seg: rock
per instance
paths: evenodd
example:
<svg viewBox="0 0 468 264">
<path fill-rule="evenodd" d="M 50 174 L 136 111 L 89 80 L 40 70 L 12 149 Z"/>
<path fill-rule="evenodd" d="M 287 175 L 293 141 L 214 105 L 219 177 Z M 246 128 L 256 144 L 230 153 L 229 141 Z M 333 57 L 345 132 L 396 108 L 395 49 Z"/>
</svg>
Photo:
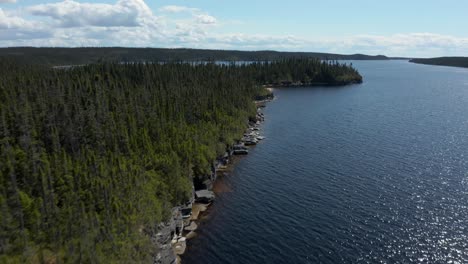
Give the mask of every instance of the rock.
<svg viewBox="0 0 468 264">
<path fill-rule="evenodd" d="M 157 227 L 157 233 L 152 236 L 152 241 L 155 245 L 156 251 L 153 262 L 155 264 L 171 264 L 176 263 L 176 255 L 172 247 L 172 239 L 175 235 L 177 231 L 182 231 L 183 222 L 179 207 L 172 208 L 171 216 L 168 221 L 164 223 L 160 223 Z"/>
<path fill-rule="evenodd" d="M 193 203 L 192 216 L 191 220 L 198 220 L 198 219 L 200 212 L 202 212 L 206 211 L 209 204 L 207 204 L 195 203 L 194 205 Z"/>
<path fill-rule="evenodd" d="M 210 191 L 206 190 L 200 190 L 195 192 L 196 201 L 199 202 L 203 202 L 208 203 L 213 201 L 215 197 L 214 192 Z"/>
<path fill-rule="evenodd" d="M 243 150 L 247 149 L 243 143 L 239 143 L 241 144 L 237 144 L 233 146 L 233 150 Z"/>
<path fill-rule="evenodd" d="M 198 234 L 194 231 L 190 231 L 192 232 L 189 232 L 186 236 L 187 239 L 191 239 L 196 237 L 197 235 Z"/>
<path fill-rule="evenodd" d="M 257 144 L 257 140 L 255 139 L 246 139 L 244 142 L 245 145 L 248 146 L 255 145 Z"/>
<path fill-rule="evenodd" d="M 196 223 L 192 221 L 190 224 L 190 225 L 187 226 L 183 229 L 186 231 L 195 231 L 198 227 L 198 225 Z"/>
<path fill-rule="evenodd" d="M 186 241 L 185 237 L 181 237 L 178 242 L 174 245 L 173 250 L 174 248 L 174 253 L 177 255 L 181 255 L 185 253 L 186 247 Z"/>
<path fill-rule="evenodd" d="M 249 151 L 245 149 L 242 149 L 238 150 L 234 150 L 233 153 L 235 155 L 246 155 L 250 152 Z"/>
<path fill-rule="evenodd" d="M 176 263 L 176 256 L 174 253 L 174 252 L 170 246 L 168 249 L 169 250 L 162 251 L 158 253 L 154 260 L 154 263 L 157 264 L 171 264 Z"/>
</svg>

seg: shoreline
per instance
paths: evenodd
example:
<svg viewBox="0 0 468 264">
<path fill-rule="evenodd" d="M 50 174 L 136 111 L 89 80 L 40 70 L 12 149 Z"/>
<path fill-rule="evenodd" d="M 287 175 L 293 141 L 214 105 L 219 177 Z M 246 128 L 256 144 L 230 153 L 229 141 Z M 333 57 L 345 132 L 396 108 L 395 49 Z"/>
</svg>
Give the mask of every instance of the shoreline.
<svg viewBox="0 0 468 264">
<path fill-rule="evenodd" d="M 182 263 L 181 257 L 189 246 L 188 240 L 195 239 L 198 235 L 196 231 L 200 222 L 206 216 L 207 212 L 216 198 L 216 194 L 226 191 L 219 185 L 218 177 L 225 177 L 233 170 L 238 161 L 249 154 L 249 150 L 266 138 L 260 134 L 260 126 L 265 119 L 262 108 L 266 107 L 266 104 L 274 99 L 273 91 L 275 87 L 263 87 L 271 94 L 253 102 L 256 107 L 256 115 L 254 120 L 249 120 L 243 135 L 234 146 L 228 148 L 225 154 L 221 157 L 216 158 L 212 163 L 211 175 L 200 184 L 205 187 L 196 189 L 194 185 L 201 185 L 192 181 L 192 197 L 187 203 L 172 208 L 170 219 L 166 222 L 157 224 L 157 234 L 151 234 L 151 239 L 156 248 L 156 253 L 153 258 L 153 264 Z"/>
<path fill-rule="evenodd" d="M 256 144 L 266 138 L 260 134 L 260 125 L 264 122 L 265 118 L 262 109 L 275 98 L 274 90 L 279 88 L 294 87 L 321 86 L 343 86 L 351 84 L 357 84 L 363 82 L 354 82 L 343 84 L 302 83 L 298 82 L 294 83 L 283 83 L 276 85 L 265 85 L 261 86 L 269 93 L 266 95 L 257 96 L 253 102 L 257 108 L 255 118 L 248 121 L 243 136 L 232 146 L 226 146 L 226 152 L 222 157 L 218 157 L 212 161 L 211 169 L 211 173 L 203 178 L 192 178 L 192 195 L 189 201 L 184 204 L 173 207 L 171 211 L 171 217 L 165 222 L 157 224 L 157 234 L 151 234 L 151 239 L 156 248 L 153 258 L 153 264 L 178 264 L 182 263 L 181 257 L 190 245 L 188 241 L 198 236 L 197 230 L 201 221 L 209 214 L 211 206 L 216 199 L 217 194 L 228 191 L 228 187 L 219 185 L 218 177 L 225 177 L 233 170 L 239 160 L 249 154 L 249 149 L 256 146 Z"/>
<path fill-rule="evenodd" d="M 277 83 L 266 84 L 262 86 L 267 89 L 284 88 L 305 87 L 310 87 L 323 86 L 332 87 L 345 86 L 355 84 L 359 84 L 363 83 L 363 81 L 362 77 L 360 78 L 356 78 L 345 80 L 329 82 L 310 82 L 294 81 L 296 82 L 290 81 L 284 81 Z"/>
</svg>

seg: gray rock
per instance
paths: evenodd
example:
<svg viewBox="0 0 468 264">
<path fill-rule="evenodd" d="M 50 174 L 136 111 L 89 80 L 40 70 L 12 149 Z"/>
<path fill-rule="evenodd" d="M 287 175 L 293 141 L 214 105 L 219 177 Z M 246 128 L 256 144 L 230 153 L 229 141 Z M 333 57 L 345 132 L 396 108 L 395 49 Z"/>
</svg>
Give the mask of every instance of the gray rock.
<svg viewBox="0 0 468 264">
<path fill-rule="evenodd" d="M 156 248 L 156 254 L 153 263 L 156 264 L 171 264 L 176 263 L 176 256 L 172 247 L 171 242 L 174 235 L 178 232 L 182 232 L 183 225 L 183 221 L 182 216 L 180 212 L 179 207 L 174 207 L 172 211 L 170 219 L 164 223 L 160 223 L 157 228 L 157 233 L 151 238 Z"/>
<path fill-rule="evenodd" d="M 215 197 L 214 192 L 207 190 L 200 190 L 195 192 L 196 201 L 199 202 L 209 203 L 209 202 L 213 201 Z"/>
</svg>

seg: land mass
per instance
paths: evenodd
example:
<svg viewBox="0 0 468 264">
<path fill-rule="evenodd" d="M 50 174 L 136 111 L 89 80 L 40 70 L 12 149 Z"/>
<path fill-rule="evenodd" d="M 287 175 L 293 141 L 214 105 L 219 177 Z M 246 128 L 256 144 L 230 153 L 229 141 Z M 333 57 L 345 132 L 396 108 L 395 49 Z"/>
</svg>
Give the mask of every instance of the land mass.
<svg viewBox="0 0 468 264">
<path fill-rule="evenodd" d="M 0 57 L 8 57 L 28 63 L 43 64 L 55 66 L 75 64 L 74 65 L 88 64 L 105 61 L 124 62 L 168 61 L 271 61 L 292 58 L 315 58 L 323 60 L 388 60 L 389 58 L 383 55 L 379 55 L 373 56 L 361 54 L 344 55 L 340 54 L 309 52 L 283 52 L 267 50 L 261 51 L 218 50 L 177 48 L 178 49 L 156 48 L 138 48 L 110 47 L 96 48 L 92 47 L 80 48 L 45 48 L 23 47 L 13 47 L 9 48 L 0 48 Z"/>
<path fill-rule="evenodd" d="M 171 218 L 174 206 L 183 205 L 191 201 L 195 193 L 210 194 L 203 182 L 210 179 L 214 161 L 222 158 L 240 142 L 249 123 L 258 121 L 257 107 L 254 102 L 271 96 L 265 86 L 275 85 L 323 83 L 333 85 L 361 82 L 362 76 L 350 65 L 316 59 L 284 59 L 276 61 L 236 64 L 161 62 L 130 63 L 106 62 L 75 67 L 55 68 L 36 64 L 26 64 L 23 57 L 0 58 L 0 134 L 0 263 L 151 263 L 154 256 L 160 256 L 162 252 L 155 252 L 154 237 L 162 243 L 169 243 L 179 227 L 162 232 L 159 224 Z M 67 63 L 65 55 L 50 55 Z"/>
<path fill-rule="evenodd" d="M 414 63 L 432 65 L 447 66 L 468 68 L 468 57 L 438 57 L 436 58 L 425 58 L 411 59 L 410 62 Z"/>
</svg>

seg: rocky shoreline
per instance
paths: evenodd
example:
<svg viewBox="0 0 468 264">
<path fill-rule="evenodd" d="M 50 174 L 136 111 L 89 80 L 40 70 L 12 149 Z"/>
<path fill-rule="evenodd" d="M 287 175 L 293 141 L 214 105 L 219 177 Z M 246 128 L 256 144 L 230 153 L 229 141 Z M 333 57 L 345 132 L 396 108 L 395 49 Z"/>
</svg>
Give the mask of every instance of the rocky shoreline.
<svg viewBox="0 0 468 264">
<path fill-rule="evenodd" d="M 261 109 L 267 105 L 265 104 L 273 99 L 272 88 L 267 88 L 271 94 L 257 99 L 255 103 L 257 107 L 256 119 L 250 120 L 247 128 L 242 138 L 234 146 L 230 147 L 222 157 L 218 157 L 213 163 L 211 170 L 211 174 L 202 182 L 194 183 L 192 187 L 192 198 L 185 204 L 172 208 L 170 217 L 167 222 L 160 223 L 157 227 L 157 233 L 152 235 L 151 239 L 156 248 L 153 264 L 165 264 L 182 263 L 179 256 L 183 255 L 187 247 L 187 240 L 191 239 L 197 236 L 198 222 L 201 216 L 215 200 L 215 194 L 213 191 L 213 184 L 219 175 L 225 175 L 228 168 L 232 163 L 233 156 L 238 155 L 248 155 L 250 147 L 254 146 L 266 137 L 260 135 L 260 125 L 265 120 Z"/>
</svg>

